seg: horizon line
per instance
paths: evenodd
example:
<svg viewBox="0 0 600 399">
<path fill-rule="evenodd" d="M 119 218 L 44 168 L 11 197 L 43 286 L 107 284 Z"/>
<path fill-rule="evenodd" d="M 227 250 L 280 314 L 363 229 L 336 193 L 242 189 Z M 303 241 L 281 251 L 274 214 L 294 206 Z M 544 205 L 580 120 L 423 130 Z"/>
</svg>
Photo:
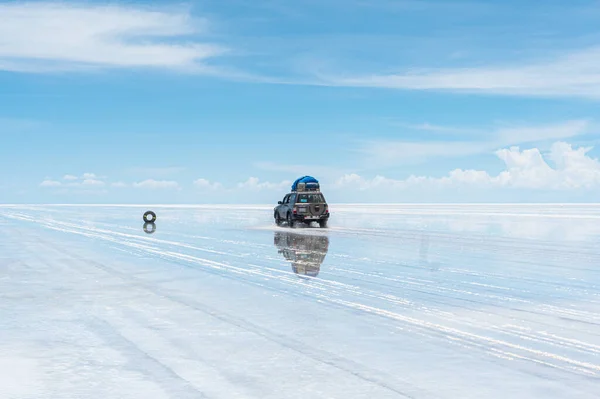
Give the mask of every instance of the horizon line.
<svg viewBox="0 0 600 399">
<path fill-rule="evenodd" d="M 489 202 L 476 202 L 472 203 L 462 202 L 434 203 L 405 202 L 391 203 L 333 203 L 329 202 L 328 205 L 355 206 L 406 206 L 423 205 L 434 206 L 457 205 L 465 206 L 468 205 L 504 206 L 517 205 L 524 206 L 547 205 L 567 206 L 578 205 L 600 206 L 600 202 L 506 202 L 495 203 Z M 0 207 L 5 206 L 109 206 L 132 207 L 150 206 L 159 207 L 196 207 L 219 206 L 227 206 L 231 207 L 238 206 L 276 206 L 276 204 L 264 203 L 231 204 L 225 203 L 215 203 L 195 204 L 191 203 L 173 204 L 163 204 L 141 203 L 132 204 L 126 203 L 39 203 L 5 204 L 0 203 Z"/>
</svg>

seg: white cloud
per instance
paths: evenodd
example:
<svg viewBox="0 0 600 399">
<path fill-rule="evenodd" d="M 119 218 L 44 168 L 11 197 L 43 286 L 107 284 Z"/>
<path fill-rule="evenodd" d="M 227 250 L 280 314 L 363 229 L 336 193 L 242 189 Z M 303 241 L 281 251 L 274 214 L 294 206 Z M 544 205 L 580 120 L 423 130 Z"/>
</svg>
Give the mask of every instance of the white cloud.
<svg viewBox="0 0 600 399">
<path fill-rule="evenodd" d="M 381 75 L 377 74 L 345 77 L 339 73 L 328 75 L 320 74 L 319 79 L 325 84 L 337 86 L 372 87 L 418 90 L 443 90 L 511 95 L 552 96 L 573 96 L 600 99 L 600 47 L 594 47 L 572 52 L 554 59 L 548 59 L 516 65 L 463 68 L 430 69 L 426 70 L 412 70 L 404 73 Z"/>
<path fill-rule="evenodd" d="M 174 181 L 148 179 L 141 182 L 133 183 L 133 187 L 137 188 L 150 189 L 180 189 L 179 184 L 175 181 Z"/>
<path fill-rule="evenodd" d="M 106 179 L 106 176 L 99 176 L 93 173 L 88 172 L 79 177 L 75 175 L 71 174 L 67 174 L 63 176 L 63 180 L 69 181 L 74 183 L 68 183 L 71 185 L 75 185 L 84 184 L 88 185 L 93 184 L 98 184 L 97 180 L 98 181 L 103 180 L 101 179 Z M 82 183 L 75 183 L 75 181 L 82 179 Z"/>
<path fill-rule="evenodd" d="M 65 174 L 62 178 L 64 182 L 57 181 L 47 178 L 39 185 L 45 187 L 62 187 L 66 190 L 71 189 L 80 189 L 89 190 L 93 188 L 97 188 L 102 187 L 106 185 L 106 182 L 102 180 L 107 178 L 106 177 L 97 175 L 93 173 L 84 173 L 81 177 L 71 174 Z"/>
<path fill-rule="evenodd" d="M 266 189 L 269 190 L 279 190 L 284 189 L 288 186 L 292 187 L 291 186 L 292 182 L 286 180 L 279 183 L 264 182 L 260 182 L 258 178 L 254 177 L 250 177 L 248 180 L 242 183 L 238 183 L 237 187 L 241 189 L 260 190 Z"/>
<path fill-rule="evenodd" d="M 223 54 L 225 49 L 219 46 L 186 40 L 175 43 L 164 39 L 180 39 L 184 36 L 205 31 L 207 27 L 207 19 L 191 18 L 187 12 L 151 10 L 137 6 L 128 6 L 29 2 L 16 2 L 0 5 L 0 69 L 25 72 L 68 71 L 90 68 L 141 67 L 181 68 L 198 70 L 205 68 L 200 63 L 209 58 Z"/>
<path fill-rule="evenodd" d="M 87 178 L 83 180 L 81 184 L 83 186 L 104 186 L 105 184 L 103 181 L 92 178 Z"/>
<path fill-rule="evenodd" d="M 565 122 L 545 125 L 531 126 L 507 126 L 490 131 L 480 130 L 480 140 L 458 141 L 425 141 L 415 142 L 379 140 L 366 143 L 361 151 L 369 157 L 369 163 L 373 166 L 380 166 L 422 160 L 429 157 L 456 157 L 472 155 L 490 152 L 498 148 L 512 145 L 571 138 L 586 133 L 590 124 L 588 120 L 571 120 Z"/>
<path fill-rule="evenodd" d="M 218 190 L 223 188 L 222 184 L 218 182 L 211 183 L 209 180 L 201 178 L 200 178 L 196 180 L 192 183 L 197 187 L 203 189 L 214 190 Z"/>
<path fill-rule="evenodd" d="M 518 188 L 537 189 L 561 190 L 574 189 L 587 189 L 600 187 L 600 163 L 597 159 L 591 158 L 586 154 L 592 149 L 582 147 L 575 149 L 570 144 L 563 142 L 557 142 L 552 145 L 548 158 L 554 163 L 554 167 L 550 166 L 538 148 L 522 150 L 516 146 L 496 151 L 496 155 L 505 163 L 505 170 L 493 177 L 485 171 L 455 169 L 446 176 L 439 178 L 420 176 L 412 176 L 403 180 L 397 180 L 379 176 L 372 179 L 368 179 L 356 174 L 348 174 L 335 181 L 334 188 L 348 188 L 352 187 L 359 190 L 378 189 L 408 189 L 412 187 L 425 186 L 443 188 L 465 185 L 480 187 Z"/>
<path fill-rule="evenodd" d="M 114 182 L 116 183 L 112 183 L 111 186 L 117 188 L 123 188 L 129 186 L 125 183 L 123 182 Z"/>
<path fill-rule="evenodd" d="M 51 179 L 47 179 L 43 181 L 40 184 L 41 187 L 59 187 L 63 184 L 60 181 L 50 180 Z"/>
<path fill-rule="evenodd" d="M 549 156 L 556 166 L 555 168 L 550 167 L 543 158 L 539 150 L 535 149 L 521 151 L 516 147 L 497 151 L 497 156 L 505 162 L 507 169 L 495 177 L 489 180 L 496 185 L 524 188 L 570 189 L 587 188 L 592 188 L 600 185 L 600 162 L 586 155 L 592 148 L 583 148 L 573 149 L 571 145 L 563 142 L 557 142 L 552 147 Z"/>
</svg>

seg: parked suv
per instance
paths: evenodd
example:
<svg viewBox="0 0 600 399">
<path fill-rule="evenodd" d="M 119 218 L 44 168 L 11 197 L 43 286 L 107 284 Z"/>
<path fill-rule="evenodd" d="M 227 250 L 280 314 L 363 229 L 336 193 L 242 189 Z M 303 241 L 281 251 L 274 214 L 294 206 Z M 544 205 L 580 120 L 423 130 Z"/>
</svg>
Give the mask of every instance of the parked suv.
<svg viewBox="0 0 600 399">
<path fill-rule="evenodd" d="M 297 222 L 301 222 L 309 224 L 314 221 L 318 223 L 321 228 L 325 228 L 330 215 L 327 203 L 323 195 L 319 190 L 303 191 L 300 187 L 299 190 L 290 193 L 285 196 L 282 201 L 278 201 L 278 205 L 274 209 L 274 216 L 276 224 L 280 226 L 285 220 L 289 227 L 294 227 Z"/>
</svg>

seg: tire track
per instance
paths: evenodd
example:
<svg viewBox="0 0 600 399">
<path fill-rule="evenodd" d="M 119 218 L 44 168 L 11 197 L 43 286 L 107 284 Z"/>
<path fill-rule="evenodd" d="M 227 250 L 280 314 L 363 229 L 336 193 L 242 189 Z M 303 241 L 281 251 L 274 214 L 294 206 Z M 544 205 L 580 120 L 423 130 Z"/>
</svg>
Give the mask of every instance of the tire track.
<svg viewBox="0 0 600 399">
<path fill-rule="evenodd" d="M 312 294 L 323 300 L 340 304 L 353 308 L 363 310 L 410 324 L 417 327 L 425 327 L 436 334 L 440 332 L 446 334 L 450 333 L 466 342 L 470 339 L 472 341 L 477 341 L 502 346 L 512 350 L 518 350 L 526 353 L 528 355 L 520 355 L 514 352 L 510 352 L 510 356 L 560 369 L 566 371 L 595 375 L 600 370 L 600 366 L 589 363 L 579 361 L 565 357 L 515 344 L 505 341 L 467 332 L 454 328 L 437 324 L 423 320 L 402 316 L 396 313 L 367 305 L 335 298 L 330 295 L 314 293 Z M 157 250 L 153 248 L 145 248 L 147 251 L 159 254 L 190 261 L 199 261 L 202 263 L 223 268 L 236 268 L 230 265 L 217 262 L 199 259 L 191 256 Z M 111 240 L 111 238 L 97 233 L 87 233 L 79 231 L 70 230 L 70 232 Z M 544 357 L 551 361 L 568 364 L 563 366 L 534 358 L 530 355 Z M 248 273 L 248 270 L 244 269 L 236 272 Z M 60 229 L 62 228 L 50 225 L 46 227 Z M 133 244 L 141 249 L 144 249 L 143 245 Z M 131 243 L 120 242 L 125 245 L 132 245 Z"/>
</svg>

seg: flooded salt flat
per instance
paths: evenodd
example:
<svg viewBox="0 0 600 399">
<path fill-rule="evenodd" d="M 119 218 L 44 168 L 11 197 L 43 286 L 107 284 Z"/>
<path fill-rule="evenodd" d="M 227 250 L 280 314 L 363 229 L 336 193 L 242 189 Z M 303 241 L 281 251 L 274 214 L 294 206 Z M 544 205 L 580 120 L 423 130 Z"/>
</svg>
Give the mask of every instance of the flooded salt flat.
<svg viewBox="0 0 600 399">
<path fill-rule="evenodd" d="M 0 349 L 16 368 L 0 363 L 0 391 L 19 398 L 47 394 L 61 398 L 98 397 L 143 397 L 277 398 L 284 397 L 471 398 L 594 398 L 600 381 L 600 205 L 333 205 L 330 228 L 307 227 L 292 229 L 274 226 L 271 206 L 253 206 L 0 206 Z M 153 230 L 144 231 L 142 215 L 149 208 L 159 215 Z M 30 385 L 7 384 L 26 375 Z"/>
</svg>

